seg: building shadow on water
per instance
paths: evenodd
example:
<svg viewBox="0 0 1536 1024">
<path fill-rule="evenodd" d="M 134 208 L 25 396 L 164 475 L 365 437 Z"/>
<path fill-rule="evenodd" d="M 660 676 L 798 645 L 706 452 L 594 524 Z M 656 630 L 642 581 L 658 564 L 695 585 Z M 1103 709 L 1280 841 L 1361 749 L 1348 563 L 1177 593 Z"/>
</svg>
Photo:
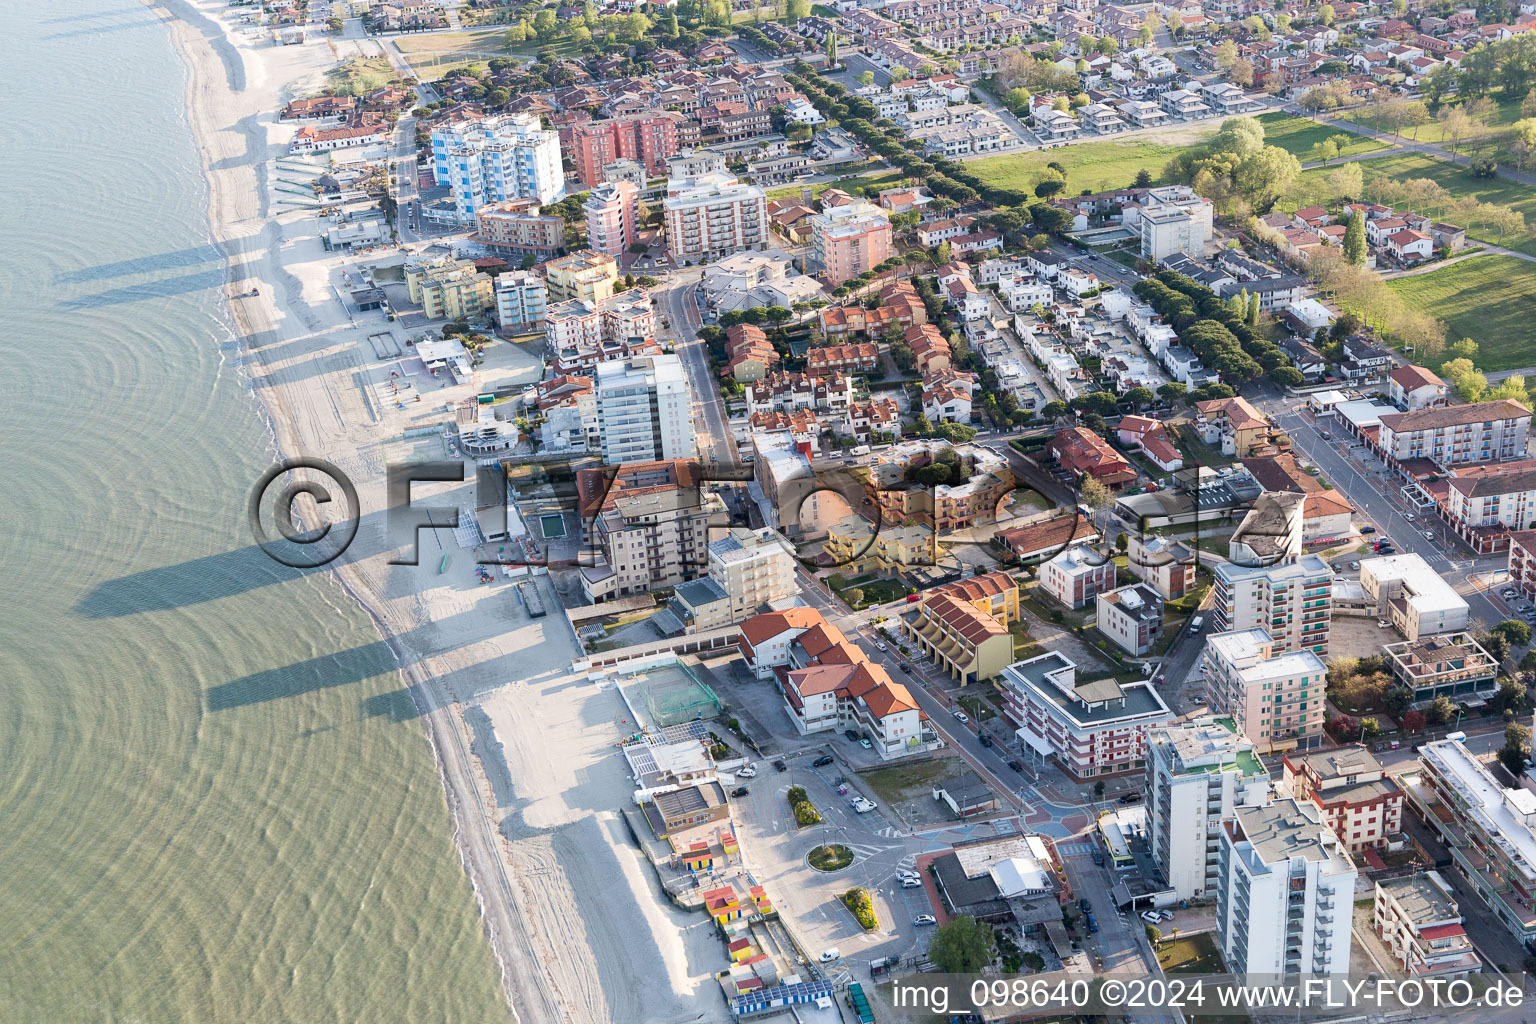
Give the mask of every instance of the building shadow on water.
<svg viewBox="0 0 1536 1024">
<path fill-rule="evenodd" d="M 77 297 L 58 303 L 57 309 L 68 311 L 100 308 L 152 299 L 186 295 L 224 286 L 226 279 L 225 270 L 220 267 L 172 278 L 119 288 Z M 237 282 L 249 279 L 250 272 L 237 265 L 230 269 L 231 281 Z"/>
<path fill-rule="evenodd" d="M 75 283 L 142 273 L 148 273 L 220 261 L 224 258 L 226 249 L 232 254 L 243 254 L 255 248 L 255 236 L 232 239 L 227 245 L 205 244 L 158 254 L 91 266 L 60 275 L 55 280 L 59 283 Z"/>
</svg>

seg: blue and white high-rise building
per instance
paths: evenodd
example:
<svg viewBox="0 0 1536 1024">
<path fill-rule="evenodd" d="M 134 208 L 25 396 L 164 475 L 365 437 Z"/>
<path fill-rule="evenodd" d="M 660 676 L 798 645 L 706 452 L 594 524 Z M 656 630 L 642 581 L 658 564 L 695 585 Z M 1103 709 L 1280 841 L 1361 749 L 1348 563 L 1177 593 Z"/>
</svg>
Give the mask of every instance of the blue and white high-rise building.
<svg viewBox="0 0 1536 1024">
<path fill-rule="evenodd" d="M 454 213 L 461 222 L 473 221 L 477 210 L 489 203 L 522 198 L 535 199 L 541 203 L 552 203 L 564 196 L 564 176 L 558 133 L 543 129 L 537 114 L 524 112 L 438 126 L 430 132 L 436 182 L 451 187 Z"/>
</svg>

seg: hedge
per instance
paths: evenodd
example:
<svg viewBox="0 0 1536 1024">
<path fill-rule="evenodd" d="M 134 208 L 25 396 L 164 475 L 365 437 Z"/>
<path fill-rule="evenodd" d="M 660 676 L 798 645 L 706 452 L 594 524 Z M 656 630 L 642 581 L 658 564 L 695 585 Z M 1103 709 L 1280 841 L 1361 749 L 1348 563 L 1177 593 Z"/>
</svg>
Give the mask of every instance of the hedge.
<svg viewBox="0 0 1536 1024">
<path fill-rule="evenodd" d="M 874 931 L 878 926 L 878 922 L 869 893 L 864 888 L 856 887 L 848 890 L 841 895 L 840 899 L 855 917 L 858 922 L 865 931 Z"/>
<path fill-rule="evenodd" d="M 809 800 L 808 795 L 803 787 L 793 786 L 786 793 L 787 800 L 796 820 L 797 827 L 805 827 L 822 822 L 822 817 Z"/>
</svg>

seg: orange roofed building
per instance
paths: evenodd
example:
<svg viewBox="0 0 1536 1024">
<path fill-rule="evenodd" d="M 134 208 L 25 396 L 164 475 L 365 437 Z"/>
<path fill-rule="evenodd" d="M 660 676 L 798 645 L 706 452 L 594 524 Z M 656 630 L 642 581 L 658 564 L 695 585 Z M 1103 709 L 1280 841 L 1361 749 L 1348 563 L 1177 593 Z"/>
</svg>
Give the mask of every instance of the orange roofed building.
<svg viewBox="0 0 1536 1024">
<path fill-rule="evenodd" d="M 873 749 L 884 759 L 930 750 L 937 745 L 937 737 L 907 686 L 892 680 L 885 668 L 870 661 L 863 651 L 813 609 L 796 608 L 754 616 L 742 623 L 739 642 L 746 662 L 758 678 L 776 680 L 782 692 L 785 710 L 801 734 L 854 728 L 870 740 Z"/>
<path fill-rule="evenodd" d="M 1100 436 L 1087 428 L 1073 427 L 1059 430 L 1048 446 L 1048 450 L 1062 468 L 1071 473 L 1075 478 L 1087 475 L 1110 487 L 1120 486 L 1134 481 L 1137 475 L 1136 470 L 1125 457 L 1116 451 Z"/>
</svg>

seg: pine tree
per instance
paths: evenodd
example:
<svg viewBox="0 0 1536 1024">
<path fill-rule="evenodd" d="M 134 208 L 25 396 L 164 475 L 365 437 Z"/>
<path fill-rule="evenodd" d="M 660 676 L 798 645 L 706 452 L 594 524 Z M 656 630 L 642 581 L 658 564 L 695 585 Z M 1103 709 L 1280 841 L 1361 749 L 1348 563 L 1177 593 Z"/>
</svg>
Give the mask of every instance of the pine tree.
<svg viewBox="0 0 1536 1024">
<path fill-rule="evenodd" d="M 1366 261 L 1365 217 L 1357 212 L 1348 220 L 1342 247 L 1344 258 L 1348 263 L 1357 266 L 1363 266 Z"/>
</svg>

